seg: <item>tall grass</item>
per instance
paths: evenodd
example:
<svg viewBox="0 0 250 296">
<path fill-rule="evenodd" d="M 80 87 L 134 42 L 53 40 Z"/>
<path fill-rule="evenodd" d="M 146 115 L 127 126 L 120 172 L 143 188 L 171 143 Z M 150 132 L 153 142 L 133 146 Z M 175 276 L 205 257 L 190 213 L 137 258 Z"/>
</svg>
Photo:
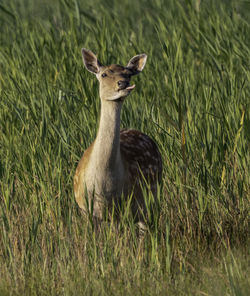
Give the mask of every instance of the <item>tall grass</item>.
<svg viewBox="0 0 250 296">
<path fill-rule="evenodd" d="M 249 3 L 245 1 L 162 1 L 118 1 L 112 0 L 102 1 L 58 0 L 54 1 L 4 0 L 0 2 L 0 162 L 0 295 L 246 295 L 249 288 L 249 235 L 250 157 L 249 153 L 250 125 L 249 99 L 250 95 L 250 64 Z M 94 51 L 102 62 L 126 64 L 133 55 L 144 52 L 148 54 L 148 61 L 144 71 L 136 80 L 136 89 L 125 102 L 122 115 L 122 126 L 136 128 L 146 133 L 156 140 L 163 156 L 164 166 L 163 181 L 159 193 L 160 205 L 153 207 L 147 233 L 143 242 L 139 243 L 133 221 L 126 209 L 121 215 L 120 224 L 104 222 L 100 232 L 94 232 L 88 219 L 78 209 L 73 195 L 72 180 L 76 166 L 83 152 L 95 137 L 99 115 L 98 85 L 94 78 L 83 68 L 80 50 L 83 46 Z"/>
</svg>

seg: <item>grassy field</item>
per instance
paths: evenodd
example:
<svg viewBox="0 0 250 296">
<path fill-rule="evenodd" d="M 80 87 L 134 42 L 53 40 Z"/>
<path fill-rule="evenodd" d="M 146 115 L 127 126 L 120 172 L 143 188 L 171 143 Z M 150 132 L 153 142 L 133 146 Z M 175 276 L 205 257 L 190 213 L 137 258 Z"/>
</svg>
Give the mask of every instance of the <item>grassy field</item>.
<svg viewBox="0 0 250 296">
<path fill-rule="evenodd" d="M 121 1 L 39 0 L 1 0 L 0 5 L 0 239 L 0 295 L 202 295 L 249 295 L 249 258 L 250 134 L 250 1 L 203 1 L 159 0 Z M 104 222 L 100 232 L 95 232 L 76 204 L 73 193 L 73 175 L 80 157 L 96 135 L 100 106 L 97 80 L 82 66 L 81 47 L 92 49 L 103 63 L 119 63 L 125 65 L 133 55 L 144 52 L 148 54 L 148 61 L 142 74 L 133 79 L 137 87 L 124 103 L 121 122 L 122 127 L 133 127 L 150 135 L 158 144 L 163 156 L 164 172 L 159 197 L 160 204 L 152 209 L 147 233 L 141 246 L 138 241 L 135 225 L 127 212 L 122 213 L 120 225 Z"/>
</svg>

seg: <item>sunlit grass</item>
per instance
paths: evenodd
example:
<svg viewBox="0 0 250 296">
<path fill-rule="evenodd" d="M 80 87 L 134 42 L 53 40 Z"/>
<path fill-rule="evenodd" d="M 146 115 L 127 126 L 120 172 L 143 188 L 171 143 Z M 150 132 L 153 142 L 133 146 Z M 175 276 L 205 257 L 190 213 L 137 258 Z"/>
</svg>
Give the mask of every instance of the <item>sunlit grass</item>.
<svg viewBox="0 0 250 296">
<path fill-rule="evenodd" d="M 65 0 L 49 1 L 13 0 L 0 2 L 0 226 L 0 295 L 219 295 L 248 295 L 249 285 L 249 202 L 250 190 L 249 163 L 250 119 L 249 115 L 250 82 L 250 63 L 249 4 L 239 1 L 223 1 L 219 4 L 213 1 L 183 1 L 81 1 Z M 159 193 L 159 205 L 150 206 L 148 231 L 142 243 L 138 241 L 136 226 L 125 206 L 119 222 L 103 222 L 100 232 L 95 232 L 90 222 L 78 209 L 73 194 L 73 177 L 76 166 L 83 152 L 95 138 L 99 114 L 98 84 L 94 77 L 82 67 L 81 47 L 92 49 L 103 63 L 127 63 L 133 55 L 144 52 L 148 54 L 147 64 L 142 74 L 135 78 L 136 88 L 124 103 L 121 122 L 122 127 L 133 127 L 150 135 L 158 144 L 163 156 L 164 166 L 163 180 Z"/>
</svg>

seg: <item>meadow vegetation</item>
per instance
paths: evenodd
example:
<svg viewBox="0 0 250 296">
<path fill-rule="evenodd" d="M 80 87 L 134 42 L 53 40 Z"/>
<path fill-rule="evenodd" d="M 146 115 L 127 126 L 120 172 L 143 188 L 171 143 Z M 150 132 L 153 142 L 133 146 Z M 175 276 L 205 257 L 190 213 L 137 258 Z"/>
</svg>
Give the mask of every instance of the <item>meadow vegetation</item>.
<svg viewBox="0 0 250 296">
<path fill-rule="evenodd" d="M 1 0 L 0 5 L 0 295 L 236 295 L 249 295 L 249 252 L 250 138 L 250 1 L 217 1 L 177 0 L 117 0 L 93 1 L 68 0 L 42 1 L 22 0 Z M 125 65 L 133 55 L 145 52 L 149 57 L 142 75 L 134 78 L 136 88 L 123 105 L 121 127 L 133 127 L 150 135 L 158 144 L 163 157 L 164 171 L 157 204 L 149 206 L 148 231 L 141 246 L 136 235 L 136 226 L 125 204 L 118 226 L 115 221 L 103 223 L 100 232 L 94 231 L 90 219 L 85 218 L 77 206 L 73 192 L 73 175 L 82 153 L 95 138 L 100 110 L 97 80 L 82 66 L 81 47 L 90 48 L 103 63 L 118 63 Z M 150 195 L 144 198 L 150 202 Z"/>
</svg>

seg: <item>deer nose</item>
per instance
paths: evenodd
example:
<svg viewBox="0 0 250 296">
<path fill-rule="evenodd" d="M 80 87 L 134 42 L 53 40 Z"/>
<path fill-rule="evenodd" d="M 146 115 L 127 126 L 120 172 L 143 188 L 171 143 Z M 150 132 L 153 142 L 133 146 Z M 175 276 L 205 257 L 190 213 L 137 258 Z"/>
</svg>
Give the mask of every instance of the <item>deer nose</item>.
<svg viewBox="0 0 250 296">
<path fill-rule="evenodd" d="M 119 82 L 118 80 L 118 85 L 120 89 L 125 89 L 128 85 L 129 87 L 129 82 L 128 81 L 120 80 Z"/>
</svg>

